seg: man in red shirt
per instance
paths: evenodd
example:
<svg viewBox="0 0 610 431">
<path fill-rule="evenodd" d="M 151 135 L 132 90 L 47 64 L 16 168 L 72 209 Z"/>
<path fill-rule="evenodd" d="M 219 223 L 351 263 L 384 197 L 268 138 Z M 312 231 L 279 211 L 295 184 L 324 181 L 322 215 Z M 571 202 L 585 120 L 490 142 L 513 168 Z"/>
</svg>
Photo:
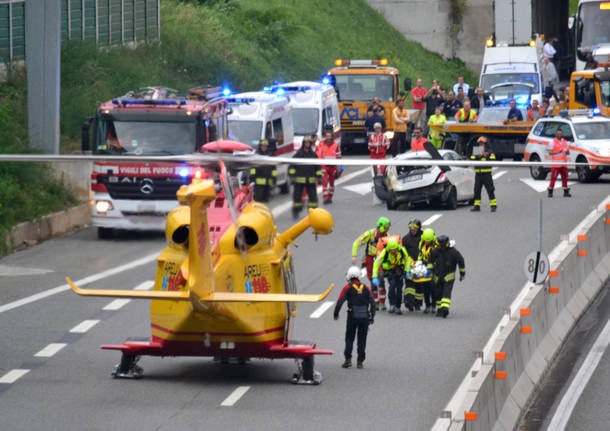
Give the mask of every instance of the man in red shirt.
<svg viewBox="0 0 610 431">
<path fill-rule="evenodd" d="M 412 103 L 413 107 L 416 111 L 414 115 L 414 123 L 416 127 L 423 127 L 423 123 L 425 122 L 425 110 L 426 106 L 425 99 L 427 95 L 427 90 L 423 87 L 421 78 L 417 78 L 416 85 L 411 92 L 413 101 Z"/>
<path fill-rule="evenodd" d="M 339 144 L 334 140 L 332 128 L 325 128 L 324 135 L 324 139 L 318 145 L 315 151 L 319 159 L 332 158 L 341 158 L 342 156 Z M 322 165 L 323 177 L 322 176 L 323 196 L 323 203 L 328 204 L 332 203 L 332 199 L 334 192 L 334 182 L 340 173 L 337 166 L 326 166 Z"/>
<path fill-rule="evenodd" d="M 564 162 L 568 161 L 569 148 L 567 142 L 563 137 L 563 131 L 558 128 L 555 137 L 548 146 L 548 151 L 551 156 L 552 161 Z M 568 169 L 566 165 L 553 165 L 551 168 L 551 177 L 548 190 L 548 197 L 552 197 L 555 183 L 557 176 L 561 173 L 562 185 L 564 192 L 564 197 L 571 197 L 570 190 L 568 187 Z"/>
<path fill-rule="evenodd" d="M 411 147 L 412 151 L 426 151 L 424 145 L 425 142 L 429 142 L 427 138 L 423 136 L 423 129 L 420 127 L 416 127 L 414 130 L 414 138 L 411 143 Z"/>
</svg>

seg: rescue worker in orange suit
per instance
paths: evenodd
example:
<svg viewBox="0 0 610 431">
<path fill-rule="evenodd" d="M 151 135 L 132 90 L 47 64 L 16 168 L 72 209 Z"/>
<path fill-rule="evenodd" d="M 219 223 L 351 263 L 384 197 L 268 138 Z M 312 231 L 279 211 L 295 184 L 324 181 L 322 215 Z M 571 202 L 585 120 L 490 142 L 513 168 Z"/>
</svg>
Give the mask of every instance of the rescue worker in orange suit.
<svg viewBox="0 0 610 431">
<path fill-rule="evenodd" d="M 548 152 L 551 156 L 552 161 L 564 162 L 568 161 L 569 148 L 567 142 L 563 137 L 563 131 L 558 128 L 556 132 L 555 137 L 551 142 L 548 149 Z M 552 165 L 551 170 L 551 176 L 549 186 L 547 190 L 548 194 L 548 197 L 552 197 L 555 183 L 558 175 L 561 174 L 562 185 L 564 192 L 564 197 L 571 197 L 570 190 L 568 186 L 568 169 L 566 165 Z"/>
<path fill-rule="evenodd" d="M 385 136 L 383 132 L 381 123 L 378 122 L 374 124 L 374 133 L 370 135 L 368 144 L 368 148 L 370 152 L 370 157 L 373 159 L 385 159 L 386 152 L 390 147 L 390 143 L 389 139 Z M 385 175 L 386 166 L 381 166 L 373 165 L 374 175 Z"/>
<path fill-rule="evenodd" d="M 360 273 L 360 269 L 356 266 L 351 266 L 348 270 L 346 276 L 348 283 L 343 287 L 333 313 L 334 320 L 338 320 L 340 309 L 346 300 L 348 304 L 348 311 L 346 327 L 344 356 L 345 360 L 341 367 L 345 368 L 349 368 L 353 365 L 351 360 L 354 340 L 357 333 L 357 368 L 363 368 L 363 363 L 366 357 L 365 354 L 368 329 L 369 325 L 374 323 L 375 309 L 375 304 L 371 290 L 359 281 Z"/>
<path fill-rule="evenodd" d="M 412 262 L 416 262 L 419 255 L 419 246 L 422 234 L 421 226 L 421 222 L 419 219 L 415 219 L 409 222 L 409 231 L 402 239 L 402 243 Z M 423 303 L 424 296 L 422 284 L 413 282 L 412 280 L 407 278 L 405 281 L 404 300 L 405 306 L 409 311 L 420 310 Z"/>
<path fill-rule="evenodd" d="M 475 166 L 474 202 L 474 205 L 471 211 L 476 212 L 480 211 L 482 186 L 484 186 L 488 195 L 491 212 L 495 212 L 497 209 L 497 201 L 495 197 L 495 189 L 492 174 L 492 166 L 485 166 L 479 167 Z M 496 159 L 495 154 L 489 152 L 487 144 L 488 144 L 488 139 L 484 136 L 480 136 L 477 141 L 480 151 L 476 154 L 472 154 L 470 158 L 475 161 L 495 161 Z"/>
<path fill-rule="evenodd" d="M 316 208 L 318 205 L 316 185 L 317 181 L 321 176 L 322 172 L 319 165 L 290 165 L 288 171 L 293 183 L 293 205 L 292 210 L 294 219 L 298 218 L 299 214 L 303 207 L 302 194 L 304 188 L 308 193 L 308 208 Z M 293 158 L 297 159 L 302 158 L 317 158 L 317 156 L 311 147 L 312 141 L 310 137 L 304 137 L 302 146 L 295 154 Z"/>
<path fill-rule="evenodd" d="M 333 134 L 333 130 L 330 126 L 324 129 L 324 138 L 318 145 L 316 149 L 316 153 L 319 159 L 334 158 L 341 158 L 342 156 L 339 144 L 334 139 Z M 339 177 L 342 171 L 342 167 L 322 165 L 323 177 L 322 176 L 323 196 L 323 204 L 331 204 L 334 192 L 334 185 L 335 179 Z"/>
<path fill-rule="evenodd" d="M 421 261 L 428 266 L 430 254 L 438 245 L 435 235 L 434 230 L 430 228 L 426 228 L 422 233 L 419 248 L 418 261 Z M 430 281 L 428 282 L 422 283 L 425 305 L 424 314 L 435 313 L 434 282 Z"/>
<path fill-rule="evenodd" d="M 250 181 L 254 182 L 254 200 L 258 202 L 263 202 L 265 203 L 269 201 L 271 190 L 276 182 L 277 174 L 277 170 L 275 166 L 266 165 L 268 166 L 255 166 L 250 169 Z M 257 153 L 263 155 L 270 156 L 269 147 L 269 143 L 265 138 L 259 142 Z"/>
<path fill-rule="evenodd" d="M 423 129 L 420 127 L 416 127 L 414 130 L 414 137 L 412 141 L 411 142 L 411 150 L 414 151 L 425 151 L 424 143 L 428 142 L 428 139 L 423 136 Z"/>
<path fill-rule="evenodd" d="M 352 247 L 352 264 L 356 264 L 358 248 L 365 244 L 365 256 L 361 264 L 366 268 L 368 278 L 371 283 L 373 296 L 377 305 L 377 309 L 385 309 L 385 297 L 386 295 L 385 286 L 382 282 L 378 287 L 372 284 L 373 265 L 378 251 L 377 245 L 382 237 L 389 235 L 390 220 L 385 217 L 380 217 L 376 223 L 376 228 L 367 230 L 354 241 Z"/>
<path fill-rule="evenodd" d="M 439 235 L 437 239 L 438 247 L 432 250 L 429 257 L 428 266 L 433 272 L 433 277 L 435 285 L 435 294 L 437 311 L 435 316 L 447 318 L 451 304 L 451 296 L 456 274 L 456 268 L 459 267 L 460 277 L 460 283 L 465 277 L 466 272 L 464 259 L 460 252 L 452 245 L 449 239 L 446 235 Z"/>
<path fill-rule="evenodd" d="M 411 265 L 411 261 L 406 251 L 397 238 L 391 238 L 387 243 L 380 255 L 375 259 L 373 267 L 373 284 L 379 287 L 379 267 L 383 269 L 384 276 L 388 278 L 389 282 L 389 300 L 390 306 L 389 313 L 401 314 L 402 292 L 403 279 L 405 275 L 410 269 Z"/>
</svg>

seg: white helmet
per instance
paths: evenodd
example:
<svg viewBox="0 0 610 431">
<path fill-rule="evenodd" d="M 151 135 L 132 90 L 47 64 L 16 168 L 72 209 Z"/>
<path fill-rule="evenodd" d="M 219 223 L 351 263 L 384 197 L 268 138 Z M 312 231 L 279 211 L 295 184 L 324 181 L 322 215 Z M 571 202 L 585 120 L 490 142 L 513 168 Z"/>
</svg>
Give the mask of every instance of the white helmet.
<svg viewBox="0 0 610 431">
<path fill-rule="evenodd" d="M 361 271 L 359 267 L 355 266 L 352 266 L 348 268 L 346 275 L 346 280 L 348 281 L 354 278 L 358 279 L 359 280 L 361 275 Z"/>
</svg>

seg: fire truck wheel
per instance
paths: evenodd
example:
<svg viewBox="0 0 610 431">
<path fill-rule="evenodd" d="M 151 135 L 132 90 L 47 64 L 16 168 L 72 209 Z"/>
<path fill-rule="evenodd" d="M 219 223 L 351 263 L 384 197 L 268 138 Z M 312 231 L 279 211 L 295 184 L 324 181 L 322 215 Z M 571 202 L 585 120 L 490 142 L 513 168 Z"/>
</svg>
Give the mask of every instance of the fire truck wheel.
<svg viewBox="0 0 610 431">
<path fill-rule="evenodd" d="M 98 227 L 97 234 L 99 239 L 111 239 L 113 236 L 113 232 L 112 228 L 108 228 Z"/>
</svg>

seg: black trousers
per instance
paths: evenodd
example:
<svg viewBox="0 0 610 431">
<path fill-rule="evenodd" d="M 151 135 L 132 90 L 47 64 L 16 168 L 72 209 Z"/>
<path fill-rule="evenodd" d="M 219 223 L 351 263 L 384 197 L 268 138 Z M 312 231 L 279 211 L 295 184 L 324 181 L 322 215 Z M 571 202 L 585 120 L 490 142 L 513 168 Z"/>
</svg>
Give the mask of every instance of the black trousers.
<svg viewBox="0 0 610 431">
<path fill-rule="evenodd" d="M 434 284 L 431 280 L 430 282 L 420 283 L 422 286 L 424 297 L 425 304 L 427 308 L 430 307 L 434 307 L 435 305 L 435 286 Z"/>
<path fill-rule="evenodd" d="M 353 344 L 357 333 L 357 361 L 362 363 L 365 359 L 365 353 L 367 336 L 369 323 L 369 319 L 355 319 L 348 315 L 346 327 L 345 344 L 345 348 L 344 355 L 346 360 L 350 360 L 352 356 Z"/>
<path fill-rule="evenodd" d="M 305 184 L 301 183 L 294 183 L 293 188 L 293 210 L 299 211 L 303 207 L 302 198 L 303 189 L 306 188 L 308 195 L 308 206 L 312 208 L 317 207 L 318 197 L 317 199 L 316 183 L 309 183 Z"/>
<path fill-rule="evenodd" d="M 388 279 L 389 283 L 389 290 L 388 294 L 389 302 L 390 307 L 394 306 L 399 309 L 400 309 L 402 301 L 402 292 L 403 280 L 404 276 L 403 273 L 396 274 L 394 271 L 389 271 L 385 273 Z"/>
<path fill-rule="evenodd" d="M 259 185 L 255 184 L 254 187 L 254 200 L 258 202 L 268 202 L 270 197 L 271 187 L 272 186 L 266 185 Z"/>
<path fill-rule="evenodd" d="M 407 149 L 406 132 L 395 132 L 394 138 L 391 147 L 391 152 L 393 158 L 398 154 L 404 153 Z"/>
<path fill-rule="evenodd" d="M 491 206 L 495 206 L 495 188 L 493 182 L 492 173 L 487 173 L 483 174 L 475 174 L 474 197 L 474 206 L 480 206 L 481 196 L 482 187 L 485 186 L 489 199 Z"/>
<path fill-rule="evenodd" d="M 436 304 L 437 308 L 445 308 L 449 309 L 451 304 L 451 296 L 454 283 L 454 280 L 449 281 L 445 281 L 441 279 L 435 284 L 435 292 Z"/>
</svg>

